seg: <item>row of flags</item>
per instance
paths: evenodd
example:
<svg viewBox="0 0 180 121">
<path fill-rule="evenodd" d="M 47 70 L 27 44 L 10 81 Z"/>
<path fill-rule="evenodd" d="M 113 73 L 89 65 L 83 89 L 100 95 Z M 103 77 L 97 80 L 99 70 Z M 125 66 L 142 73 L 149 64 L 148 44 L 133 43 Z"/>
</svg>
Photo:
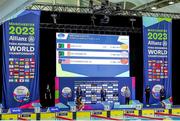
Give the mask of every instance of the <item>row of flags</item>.
<svg viewBox="0 0 180 121">
<path fill-rule="evenodd" d="M 34 58 L 9 58 L 9 82 L 30 82 L 31 78 L 33 81 L 35 74 L 35 62 Z"/>
</svg>

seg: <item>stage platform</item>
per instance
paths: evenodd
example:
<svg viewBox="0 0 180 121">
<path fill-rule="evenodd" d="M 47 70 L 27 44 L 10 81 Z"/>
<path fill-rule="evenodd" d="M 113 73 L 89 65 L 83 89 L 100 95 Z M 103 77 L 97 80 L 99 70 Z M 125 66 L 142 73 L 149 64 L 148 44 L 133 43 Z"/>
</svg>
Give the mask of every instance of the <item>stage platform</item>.
<svg viewBox="0 0 180 121">
<path fill-rule="evenodd" d="M 106 110 L 98 110 L 84 111 L 80 111 L 74 112 L 57 110 L 54 107 L 54 110 L 49 110 L 49 108 L 43 109 L 40 110 L 44 112 L 35 113 L 30 111 L 32 110 L 29 110 L 30 112 L 25 111 L 27 112 L 22 111 L 17 114 L 13 114 L 8 112 L 5 113 L 4 111 L 0 114 L 1 120 L 120 120 L 118 121 L 125 120 L 169 120 L 180 120 L 180 106 L 172 106 L 177 108 L 168 109 L 158 108 L 144 108 L 141 110 L 130 109 L 112 110 L 104 111 Z"/>
</svg>

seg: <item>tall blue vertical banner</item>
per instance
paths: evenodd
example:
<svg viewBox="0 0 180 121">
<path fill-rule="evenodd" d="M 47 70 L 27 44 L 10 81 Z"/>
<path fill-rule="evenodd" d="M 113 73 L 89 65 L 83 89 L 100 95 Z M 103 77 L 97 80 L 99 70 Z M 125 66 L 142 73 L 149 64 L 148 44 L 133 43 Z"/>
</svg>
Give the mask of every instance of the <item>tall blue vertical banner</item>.
<svg viewBox="0 0 180 121">
<path fill-rule="evenodd" d="M 16 18 L 8 21 L 4 23 L 3 28 L 3 83 L 3 101 L 2 101 L 5 108 L 19 107 L 24 108 L 22 107 L 27 108 L 31 106 L 32 102 L 38 102 L 39 100 L 39 33 L 40 15 L 40 11 L 25 11 Z"/>
<path fill-rule="evenodd" d="M 172 43 L 172 19 L 170 18 L 163 18 L 147 17 L 143 17 L 143 27 L 144 55 L 144 91 L 147 86 L 150 86 L 151 89 L 150 104 L 152 104 L 160 102 L 160 91 L 163 87 L 165 90 L 166 98 L 167 98 L 171 99 L 172 93 L 172 70 L 171 57 L 172 53 L 171 49 Z M 145 92 L 144 94 L 144 104 L 145 102 Z"/>
</svg>

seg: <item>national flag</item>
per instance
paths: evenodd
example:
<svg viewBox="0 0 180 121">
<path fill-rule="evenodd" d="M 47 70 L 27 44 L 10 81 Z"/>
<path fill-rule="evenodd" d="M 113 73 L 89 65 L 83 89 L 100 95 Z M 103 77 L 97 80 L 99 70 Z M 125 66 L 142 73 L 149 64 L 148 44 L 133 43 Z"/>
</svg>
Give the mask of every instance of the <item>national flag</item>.
<svg viewBox="0 0 180 121">
<path fill-rule="evenodd" d="M 160 81 L 160 79 L 156 79 L 156 81 Z"/>
<path fill-rule="evenodd" d="M 148 60 L 149 63 L 153 62 L 151 61 L 153 60 Z"/>
<path fill-rule="evenodd" d="M 10 72 L 11 77 L 13 74 L 13 72 Z"/>
<path fill-rule="evenodd" d="M 152 78 L 152 75 L 148 75 L 148 78 Z"/>
<path fill-rule="evenodd" d="M 25 72 L 25 75 L 29 75 L 29 72 Z"/>
<path fill-rule="evenodd" d="M 32 61 L 29 63 L 34 64 L 35 64 L 35 61 Z"/>
<path fill-rule="evenodd" d="M 70 59 L 62 59 L 62 64 L 70 64 Z"/>
<path fill-rule="evenodd" d="M 168 73 L 168 70 L 166 69 L 163 71 L 166 73 Z"/>
<path fill-rule="evenodd" d="M 152 72 L 152 69 L 148 69 L 148 72 Z"/>
<path fill-rule="evenodd" d="M 14 72 L 14 75 L 17 75 L 15 76 L 19 75 L 19 72 Z"/>
<path fill-rule="evenodd" d="M 14 64 L 18 65 L 20 63 L 17 61 L 15 61 Z"/>
<path fill-rule="evenodd" d="M 29 61 L 27 61 L 26 60 L 25 65 L 29 65 Z"/>
<path fill-rule="evenodd" d="M 18 75 L 13 77 L 16 78 L 16 79 L 20 77 Z"/>
<path fill-rule="evenodd" d="M 31 61 L 35 61 L 35 59 L 33 58 L 28 59 Z"/>
<path fill-rule="evenodd" d="M 14 79 L 14 82 L 18 82 L 18 79 Z"/>
<path fill-rule="evenodd" d="M 148 79 L 148 81 L 152 81 L 152 79 Z"/>
<path fill-rule="evenodd" d="M 160 72 L 160 69 L 157 69 L 156 72 Z"/>
<path fill-rule="evenodd" d="M 19 79 L 19 82 L 24 82 L 24 79 Z"/>
<path fill-rule="evenodd" d="M 24 65 L 24 61 L 20 61 L 19 63 L 20 65 Z"/>
<path fill-rule="evenodd" d="M 71 46 L 68 42 L 67 47 L 67 48 L 71 48 Z"/>
<path fill-rule="evenodd" d="M 24 69 L 21 69 L 18 71 L 23 72 L 24 72 Z"/>
<path fill-rule="evenodd" d="M 14 68 L 14 65 L 9 65 L 9 68 Z"/>
<path fill-rule="evenodd" d="M 14 59 L 13 58 L 9 58 L 9 61 L 13 61 Z"/>
<path fill-rule="evenodd" d="M 29 79 L 25 79 L 25 82 L 29 82 Z"/>
<path fill-rule="evenodd" d="M 9 82 L 13 82 L 13 79 L 9 79 Z"/>
<path fill-rule="evenodd" d="M 64 51 L 59 51 L 59 56 L 64 56 Z"/>
<path fill-rule="evenodd" d="M 25 68 L 29 68 L 29 65 L 25 65 Z"/>
<path fill-rule="evenodd" d="M 57 48 L 64 48 L 64 44 L 59 44 L 59 47 Z"/>
<path fill-rule="evenodd" d="M 24 70 L 25 66 L 23 65 L 21 65 L 18 67 L 22 69 L 23 68 Z"/>
<path fill-rule="evenodd" d="M 13 71 L 15 69 L 10 68 L 9 71 Z"/>
<path fill-rule="evenodd" d="M 20 66 L 18 65 L 14 65 L 15 68 L 18 68 Z"/>
<path fill-rule="evenodd" d="M 25 61 L 25 58 L 20 58 L 19 61 Z"/>
<path fill-rule="evenodd" d="M 156 68 L 160 68 L 162 66 L 160 64 L 156 64 Z"/>
<path fill-rule="evenodd" d="M 71 54 L 71 52 L 69 51 L 67 51 L 67 56 L 70 56 Z"/>
<path fill-rule="evenodd" d="M 35 68 L 35 65 L 30 65 L 30 67 Z"/>
<path fill-rule="evenodd" d="M 24 72 L 20 72 L 19 75 L 24 75 Z"/>
<path fill-rule="evenodd" d="M 35 71 L 35 69 L 31 69 L 28 71 L 33 72 Z"/>
<path fill-rule="evenodd" d="M 30 78 L 34 78 L 34 76 L 30 76 Z"/>
<path fill-rule="evenodd" d="M 24 74 L 23 76 L 19 76 L 20 79 L 23 79 L 24 78 Z"/>
<path fill-rule="evenodd" d="M 25 78 L 29 78 L 30 77 L 26 75 Z"/>
<path fill-rule="evenodd" d="M 19 71 L 19 68 L 13 68 L 15 69 L 12 71 L 17 72 Z"/>
<path fill-rule="evenodd" d="M 149 65 L 149 67 L 153 65 L 151 63 L 147 64 Z"/>
<path fill-rule="evenodd" d="M 13 61 L 9 61 L 9 65 L 13 65 L 15 63 Z"/>
</svg>

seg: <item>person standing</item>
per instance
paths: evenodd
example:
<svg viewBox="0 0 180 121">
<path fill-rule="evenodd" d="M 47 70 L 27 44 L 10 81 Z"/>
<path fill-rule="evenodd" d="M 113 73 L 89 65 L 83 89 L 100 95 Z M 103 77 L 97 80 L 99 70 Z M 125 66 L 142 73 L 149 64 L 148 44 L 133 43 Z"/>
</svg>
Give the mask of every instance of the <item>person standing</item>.
<svg viewBox="0 0 180 121">
<path fill-rule="evenodd" d="M 78 98 L 81 100 L 82 98 L 82 91 L 80 86 L 78 86 L 76 90 L 76 98 Z M 80 97 L 81 98 L 79 98 L 79 97 Z"/>
<path fill-rule="evenodd" d="M 166 99 L 166 93 L 163 85 L 162 88 L 160 90 L 160 101 L 162 101 Z"/>
<path fill-rule="evenodd" d="M 128 87 L 126 85 L 124 93 L 125 97 L 125 104 L 128 104 L 129 106 L 130 97 L 131 93 L 130 95 L 130 91 Z"/>
<path fill-rule="evenodd" d="M 47 86 L 45 94 L 45 97 L 46 107 L 49 107 L 51 105 L 51 101 L 52 97 L 50 87 L 48 83 Z"/>
<path fill-rule="evenodd" d="M 150 86 L 147 85 L 146 89 L 145 90 L 146 101 L 146 105 L 149 106 L 149 102 L 150 96 L 151 91 Z"/>
<path fill-rule="evenodd" d="M 100 94 L 101 92 L 101 101 L 105 101 L 106 95 L 106 90 L 102 87 Z"/>
</svg>

